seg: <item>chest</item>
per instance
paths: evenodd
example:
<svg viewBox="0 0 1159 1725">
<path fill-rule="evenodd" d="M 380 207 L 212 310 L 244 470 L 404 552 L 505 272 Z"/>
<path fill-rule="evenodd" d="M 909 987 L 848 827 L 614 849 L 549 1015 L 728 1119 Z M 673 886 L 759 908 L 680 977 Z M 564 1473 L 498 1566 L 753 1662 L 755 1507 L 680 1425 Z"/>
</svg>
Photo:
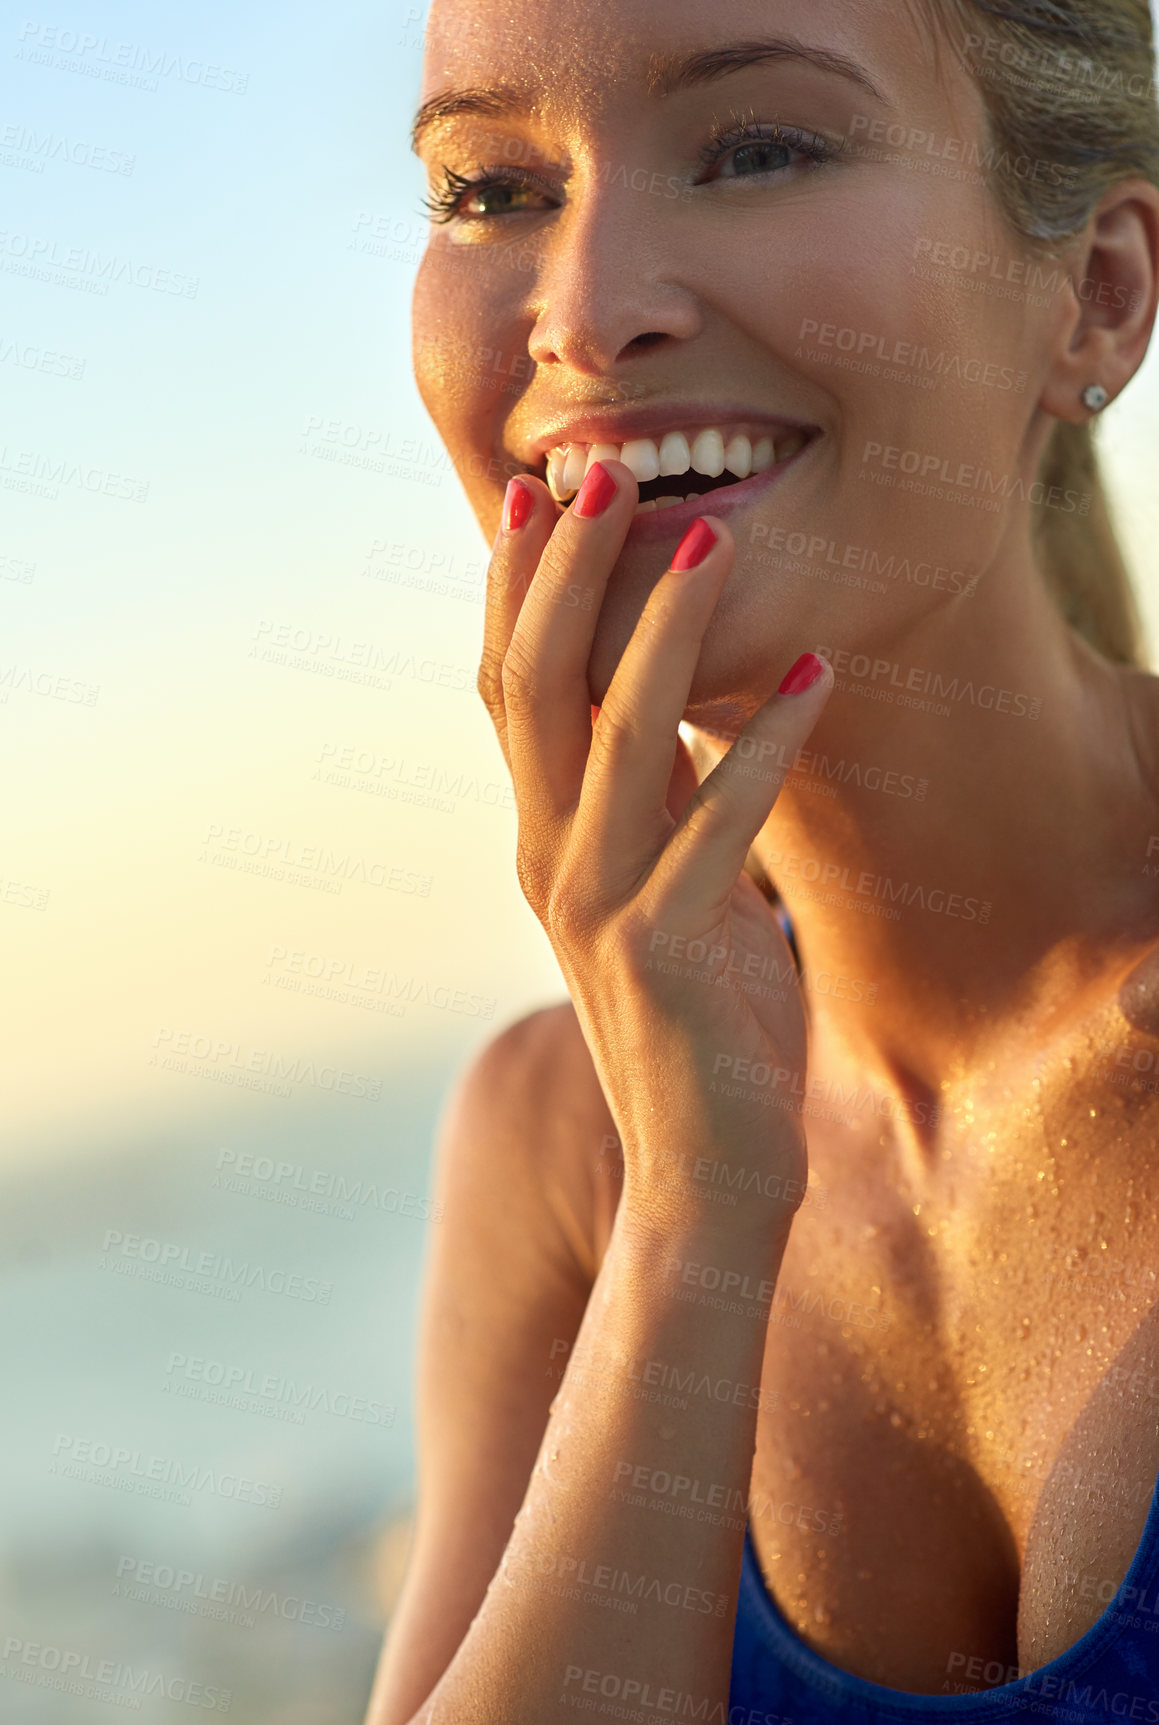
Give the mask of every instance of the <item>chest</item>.
<svg viewBox="0 0 1159 1725">
<path fill-rule="evenodd" d="M 1012 1676 L 1057 1658 L 1102 1614 L 1138 1548 L 1159 1466 L 1159 1211 L 1154 1098 L 1135 1056 L 1155 1044 L 1103 1039 L 1002 1068 L 950 1092 L 948 1104 L 934 1120 L 882 1115 L 869 1092 L 833 1083 L 810 1122 L 811 1196 L 798 1215 L 770 1311 L 762 1386 L 776 1395 L 758 1430 L 750 1518 L 760 1564 L 782 1614 L 815 1649 L 844 1669 L 891 1687 L 939 1694 L 974 1660 Z"/>
</svg>

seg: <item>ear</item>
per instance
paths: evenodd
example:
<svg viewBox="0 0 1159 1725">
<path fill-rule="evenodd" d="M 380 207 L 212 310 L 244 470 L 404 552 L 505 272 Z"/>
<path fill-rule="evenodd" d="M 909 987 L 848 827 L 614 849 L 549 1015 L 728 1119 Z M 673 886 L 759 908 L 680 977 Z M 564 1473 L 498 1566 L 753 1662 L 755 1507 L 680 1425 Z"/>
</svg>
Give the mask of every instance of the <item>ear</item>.
<svg viewBox="0 0 1159 1725">
<path fill-rule="evenodd" d="M 1159 304 L 1159 191 L 1146 180 L 1130 179 L 1108 189 L 1096 207 L 1082 237 L 1069 255 L 1068 313 L 1040 403 L 1053 416 L 1073 424 L 1087 424 L 1092 416 L 1081 397 L 1090 384 L 1101 384 L 1112 401 L 1120 394 L 1141 364 L 1148 347 Z"/>
</svg>

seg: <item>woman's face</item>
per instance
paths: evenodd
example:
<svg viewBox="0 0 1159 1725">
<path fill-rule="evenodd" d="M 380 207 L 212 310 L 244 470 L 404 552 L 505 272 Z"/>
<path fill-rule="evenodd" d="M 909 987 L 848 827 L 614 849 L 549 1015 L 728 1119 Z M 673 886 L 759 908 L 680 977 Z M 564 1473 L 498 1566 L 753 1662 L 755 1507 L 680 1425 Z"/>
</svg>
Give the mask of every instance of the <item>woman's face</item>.
<svg viewBox="0 0 1159 1725">
<path fill-rule="evenodd" d="M 954 53 L 893 0 L 537 0 L 435 0 L 428 35 L 423 104 L 452 93 L 420 135 L 419 150 L 450 220 L 434 225 L 414 293 L 414 349 L 418 386 L 489 538 L 497 531 L 507 477 L 527 470 L 547 479 L 549 450 L 575 448 L 562 482 L 574 485 L 592 448 L 637 444 L 631 459 L 676 469 L 642 485 L 645 500 L 711 489 L 710 496 L 641 513 L 630 531 L 599 618 L 590 672 L 598 703 L 646 600 L 689 521 L 706 510 L 727 520 L 736 541 L 736 563 L 707 634 L 688 712 L 702 717 L 765 699 L 797 652 L 820 645 L 875 654 L 916 626 L 977 605 L 968 580 L 991 565 L 1026 517 L 1008 495 L 1031 483 L 1046 419 L 1036 406 L 1052 337 L 1067 316 L 1064 277 L 1028 295 L 1034 259 L 1003 222 L 983 178 L 986 147 L 980 96 Z M 1049 177 L 1053 165 L 1020 162 L 999 171 Z M 745 477 L 746 439 L 760 471 Z"/>
</svg>

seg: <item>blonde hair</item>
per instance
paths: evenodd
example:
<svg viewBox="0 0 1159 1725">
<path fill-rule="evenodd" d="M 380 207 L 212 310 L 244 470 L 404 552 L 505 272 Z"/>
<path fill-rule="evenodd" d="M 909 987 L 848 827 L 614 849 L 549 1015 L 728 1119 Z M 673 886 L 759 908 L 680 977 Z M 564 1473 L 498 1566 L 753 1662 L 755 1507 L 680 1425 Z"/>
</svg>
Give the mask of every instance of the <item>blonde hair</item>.
<svg viewBox="0 0 1159 1725">
<path fill-rule="evenodd" d="M 948 42 L 979 87 L 988 121 L 986 161 L 989 188 L 1010 227 L 1033 250 L 1048 257 L 1082 230 L 1103 193 L 1117 182 L 1137 175 L 1159 186 L 1159 105 L 1156 100 L 1153 22 L 1146 0 L 918 0 L 940 39 Z M 1045 496 L 1054 485 L 1087 497 L 1089 512 L 1075 516 L 1038 504 L 1033 522 L 1036 552 L 1047 586 L 1064 617 L 1093 647 L 1113 662 L 1142 667 L 1146 657 L 1137 604 L 1099 470 L 1093 424 L 1056 423 L 1038 472 Z M 1047 172 L 1018 171 L 1021 164 L 1037 165 Z"/>
</svg>

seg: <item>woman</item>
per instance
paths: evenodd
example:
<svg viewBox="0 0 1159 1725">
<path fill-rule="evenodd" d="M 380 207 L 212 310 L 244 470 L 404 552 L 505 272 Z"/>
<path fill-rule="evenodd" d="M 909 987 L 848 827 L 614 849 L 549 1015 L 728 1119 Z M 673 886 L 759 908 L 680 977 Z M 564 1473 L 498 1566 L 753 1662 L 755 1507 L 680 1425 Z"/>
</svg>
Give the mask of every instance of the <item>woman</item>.
<svg viewBox="0 0 1159 1725">
<path fill-rule="evenodd" d="M 581 1713 L 655 1722 L 1159 1717 L 1159 1342 L 1154 1090 L 1159 1079 L 1159 706 L 1097 481 L 1090 426 L 1142 363 L 1159 293 L 1159 149 L 1147 10 L 1140 0 L 868 0 L 554 0 L 436 0 L 417 135 L 436 219 L 416 290 L 415 354 L 420 388 L 493 547 L 481 688 L 511 768 L 519 812 L 518 876 L 557 953 L 571 999 L 508 1028 L 467 1070 L 444 1124 L 438 1170 L 447 1217 L 432 1251 L 423 1341 L 420 1496 L 415 1551 L 368 1715 L 370 1725 L 539 1725 Z"/>
</svg>

